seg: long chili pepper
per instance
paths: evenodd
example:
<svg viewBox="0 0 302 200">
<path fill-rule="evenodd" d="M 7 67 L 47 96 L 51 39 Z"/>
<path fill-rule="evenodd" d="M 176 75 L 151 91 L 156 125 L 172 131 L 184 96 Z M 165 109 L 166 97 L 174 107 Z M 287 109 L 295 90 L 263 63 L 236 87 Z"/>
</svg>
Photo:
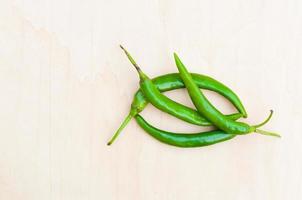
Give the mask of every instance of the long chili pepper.
<svg viewBox="0 0 302 200">
<path fill-rule="evenodd" d="M 144 73 L 142 71 L 128 52 L 121 46 L 122 50 L 123 49 L 130 61 L 136 69 L 139 75 L 140 79 L 140 88 L 142 92 L 148 101 L 153 105 L 159 109 L 187 122 L 198 125 L 201 125 L 199 120 L 194 120 L 201 117 L 199 113 L 191 108 L 187 107 L 185 107 L 179 103 L 176 102 L 170 99 L 164 95 L 160 93 L 160 92 L 149 77 Z"/>
<path fill-rule="evenodd" d="M 203 125 L 204 120 L 199 113 L 195 110 L 191 108 L 182 105 L 170 99 L 164 95 L 160 93 L 160 92 L 156 86 L 148 76 L 144 74 L 127 51 L 122 47 L 131 62 L 135 67 L 139 75 L 140 79 L 140 88 L 143 94 L 149 102 L 159 109 L 187 122 L 198 125 Z"/>
<path fill-rule="evenodd" d="M 200 88 L 210 90 L 218 93 L 225 97 L 240 111 L 245 111 L 245 110 L 239 98 L 233 91 L 216 80 L 207 76 L 192 73 L 192 78 L 193 76 L 194 81 Z M 144 96 L 141 90 L 138 90 L 135 94 L 133 101 L 132 100 L 131 108 L 129 113 L 112 138 L 108 144 L 110 145 L 116 138 L 123 129 L 135 115 L 139 114 L 147 105 L 149 102 Z M 152 81 L 156 86 L 160 92 L 164 92 L 169 91 L 176 89 L 184 88 L 185 87 L 178 73 L 171 73 L 154 78 Z M 227 116 L 234 120 L 239 119 L 243 114 L 239 113 L 235 113 Z M 203 117 L 201 122 L 203 126 L 208 126 L 213 125 L 204 118 Z"/>
<path fill-rule="evenodd" d="M 199 74 L 191 73 L 193 79 L 199 88 L 213 91 L 218 93 L 228 99 L 242 115 L 242 117 L 246 118 L 247 114 L 244 107 L 239 98 L 233 91 L 222 83 L 210 77 L 203 75 Z M 157 78 L 152 79 L 152 81 L 156 86 L 160 92 L 163 92 L 181 88 L 185 88 L 185 86 L 181 78 L 178 73 L 170 73 L 172 74 L 168 74 L 156 77 Z M 148 99 L 144 98 L 141 89 L 140 91 L 139 89 L 135 95 L 133 102 L 134 101 L 138 100 L 143 102 L 141 103 L 148 104 Z"/>
<path fill-rule="evenodd" d="M 193 124 L 204 126 L 213 125 L 207 121 L 194 110 L 190 108 L 173 101 L 163 95 L 159 93 L 161 92 L 185 87 L 181 79 L 177 73 L 166 75 L 153 79 L 151 83 L 154 86 L 155 85 L 159 91 L 156 91 L 165 99 L 168 100 L 167 104 L 163 104 L 160 106 L 166 107 L 170 111 L 177 117 Z M 207 76 L 196 74 L 192 74 L 197 85 L 204 89 L 208 89 L 217 92 L 223 96 L 229 99 L 242 114 L 237 113 L 231 115 L 227 115 L 230 119 L 235 120 L 242 116 L 246 117 L 247 115 L 243 105 L 237 95 L 231 90 L 227 87 L 221 83 Z M 108 143 L 108 145 L 112 144 L 119 134 L 132 118 L 134 116 L 143 110 L 148 102 L 147 100 L 140 89 L 136 94 L 132 104 L 131 105 L 131 109 L 128 115 L 112 138 Z M 137 67 L 137 65 L 134 60 L 126 50 L 121 46 L 121 47 L 125 52 L 131 63 Z M 178 106 L 173 108 L 173 104 L 175 104 Z M 182 113 L 184 109 L 186 113 Z M 154 81 L 154 85 L 152 83 Z"/>
<path fill-rule="evenodd" d="M 140 126 L 142 128 L 150 135 L 156 139 L 166 144 L 172 145 L 174 146 L 187 148 L 198 147 L 206 146 L 225 141 L 234 138 L 236 135 L 225 133 L 224 131 L 220 130 L 216 130 L 205 132 L 196 133 L 190 134 L 178 133 L 174 133 L 161 130 L 154 127 L 147 122 L 146 122 L 142 116 L 136 114 L 135 118 L 137 122 Z"/>
<path fill-rule="evenodd" d="M 177 55 L 178 54 L 174 53 L 174 57 L 180 75 L 186 87 L 192 101 L 195 106 L 200 114 L 202 115 L 211 122 L 218 128 L 230 134 L 246 134 L 254 132 L 266 135 L 281 137 L 278 134 L 257 129 L 259 127 L 263 125 L 268 122 L 273 112 L 271 111 L 269 118 L 262 123 L 261 124 L 252 126 L 242 122 L 238 122 L 230 120 L 226 117 L 210 103 L 201 90 L 197 86 L 194 82 L 192 77 Z"/>
</svg>

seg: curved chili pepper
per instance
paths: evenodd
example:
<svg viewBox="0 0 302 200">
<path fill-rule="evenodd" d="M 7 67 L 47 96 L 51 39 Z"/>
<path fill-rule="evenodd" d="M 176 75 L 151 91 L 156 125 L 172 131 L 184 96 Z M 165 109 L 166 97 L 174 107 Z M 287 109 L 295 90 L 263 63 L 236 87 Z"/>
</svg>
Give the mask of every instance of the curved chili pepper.
<svg viewBox="0 0 302 200">
<path fill-rule="evenodd" d="M 209 77 L 197 74 L 192 74 L 192 76 L 197 85 L 202 89 L 207 89 L 218 93 L 222 95 L 228 99 L 238 110 L 244 108 L 240 100 L 234 92 L 230 89 L 223 85 L 219 82 Z M 129 113 L 120 126 L 108 144 L 109 145 L 113 143 L 120 133 L 125 127 L 133 117 L 140 113 L 149 103 L 143 94 L 141 90 L 138 90 L 135 94 L 134 98 L 131 104 L 131 108 Z M 152 80 L 158 89 L 162 92 L 170 91 L 176 89 L 184 88 L 184 85 L 178 73 L 173 73 L 157 77 Z M 234 120 L 236 120 L 243 116 L 241 113 L 234 113 L 227 116 Z M 200 123 L 204 126 L 208 126 L 213 125 L 204 118 L 199 118 L 201 119 Z"/>
<path fill-rule="evenodd" d="M 171 145 L 179 147 L 191 148 L 194 147 L 201 147 L 211 145 L 231 139 L 235 137 L 236 135 L 225 133 L 224 131 L 220 130 L 216 130 L 204 132 L 188 134 L 182 133 L 174 133 L 161 130 L 154 127 L 147 122 L 146 122 L 142 116 L 136 114 L 135 118 L 137 122 L 140 126 L 142 128 L 150 135 L 161 142 Z"/>
<path fill-rule="evenodd" d="M 208 90 L 216 92 L 221 95 L 228 99 L 242 115 L 242 117 L 246 118 L 247 114 L 245 109 L 241 101 L 237 95 L 229 88 L 222 83 L 208 76 L 203 75 L 194 73 L 191 73 L 193 79 L 199 88 Z M 176 89 L 185 88 L 185 86 L 181 78 L 178 73 L 171 73 L 165 75 L 159 76 L 153 79 L 152 80 L 153 83 L 157 88 L 160 92 L 164 92 Z M 132 103 L 142 110 L 146 107 L 145 106 L 149 103 L 148 101 L 144 96 L 142 91 L 138 90 L 136 93 Z"/>
<path fill-rule="evenodd" d="M 230 134 L 238 134 L 238 135 L 251 133 L 254 132 L 266 135 L 281 137 L 278 134 L 257 129 L 258 127 L 262 126 L 269 121 L 274 111 L 271 111 L 270 115 L 262 124 L 252 126 L 246 123 L 233 121 L 228 118 L 215 108 L 204 95 L 202 91 L 198 88 L 193 79 L 191 75 L 183 64 L 175 52 L 174 55 L 175 61 L 180 75 L 186 87 L 192 101 L 195 106 L 200 114 L 202 115 L 211 122 L 218 128 Z"/>
<path fill-rule="evenodd" d="M 216 92 L 227 98 L 237 109 L 240 113 L 230 114 L 232 115 L 227 115 L 230 119 L 235 120 L 243 116 L 246 117 L 247 115 L 245 109 L 237 95 L 229 88 L 218 81 L 210 77 L 198 74 L 191 74 L 198 87 Z M 122 130 L 129 122 L 133 117 L 139 113 L 146 107 L 149 102 L 141 90 L 138 90 L 135 95 L 134 99 L 131 105 L 131 109 L 128 115 L 118 129 L 112 138 L 108 143 L 108 145 L 112 144 Z M 153 84 L 156 86 L 159 92 L 163 92 L 181 88 L 184 88 L 185 86 L 180 77 L 178 73 L 173 73 L 165 75 L 152 79 Z M 176 110 L 176 116 L 183 116 L 182 109 L 186 110 L 188 112 L 187 119 L 190 123 L 203 126 L 208 126 L 213 125 L 201 116 L 194 110 L 190 108 L 183 105 L 177 103 L 180 110 Z M 136 63 L 133 59 L 125 49 L 125 51 L 129 59 L 132 63 Z M 173 101 L 169 99 L 172 103 L 176 103 Z M 167 107 L 170 108 L 171 106 Z"/>
</svg>

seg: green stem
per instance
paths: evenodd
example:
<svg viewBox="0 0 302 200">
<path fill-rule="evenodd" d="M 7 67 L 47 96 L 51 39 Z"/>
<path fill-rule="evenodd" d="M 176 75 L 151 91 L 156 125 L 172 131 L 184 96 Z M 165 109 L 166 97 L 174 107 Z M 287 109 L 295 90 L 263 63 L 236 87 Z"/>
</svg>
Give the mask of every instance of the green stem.
<svg viewBox="0 0 302 200">
<path fill-rule="evenodd" d="M 263 135 L 272 136 L 277 137 L 281 137 L 279 134 L 275 133 L 262 130 L 258 129 L 256 129 L 255 132 Z"/>
<path fill-rule="evenodd" d="M 139 67 L 128 51 L 121 45 L 120 44 L 120 48 L 123 50 L 130 61 L 134 66 L 135 68 L 139 69 Z"/>
<path fill-rule="evenodd" d="M 121 45 L 120 46 L 120 47 L 125 53 L 127 57 L 132 64 L 136 69 L 139 74 L 139 76 L 142 78 L 146 76 L 144 74 L 136 62 L 127 50 Z"/>
<path fill-rule="evenodd" d="M 257 125 L 252 126 L 256 128 L 257 128 L 262 126 L 266 124 L 271 118 L 273 114 L 273 110 L 270 110 L 270 113 L 268 117 L 266 118 L 268 119 L 266 119 L 261 123 Z"/>
<path fill-rule="evenodd" d="M 120 133 L 130 121 L 134 116 L 133 112 L 130 112 L 124 120 L 123 122 L 118 129 L 111 139 L 107 144 L 107 145 L 111 145 L 113 143 Z"/>
</svg>

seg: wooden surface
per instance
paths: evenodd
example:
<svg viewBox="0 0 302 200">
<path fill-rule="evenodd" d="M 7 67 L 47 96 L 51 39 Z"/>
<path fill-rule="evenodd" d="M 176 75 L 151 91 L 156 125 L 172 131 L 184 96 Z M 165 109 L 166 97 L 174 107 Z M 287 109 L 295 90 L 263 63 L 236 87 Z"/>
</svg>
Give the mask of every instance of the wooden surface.
<svg viewBox="0 0 302 200">
<path fill-rule="evenodd" d="M 301 130 L 302 108 L 301 104 L 302 26 L 302 3 L 298 0 L 234 0 L 224 1 L 212 0 L 166 1 L 146 0 L 119 1 L 91 0 L 86 1 L 72 0 L 8 1 L 0 0 L 0 89 L 1 93 L 0 158 L 0 199 L 7 200 L 116 200 L 145 200 L 222 199 L 227 200 L 302 199 L 302 135 Z M 254 134 L 239 137 L 227 142 L 205 148 L 183 149 L 168 146 L 160 143 L 143 132 L 133 120 L 111 147 L 105 145 L 128 112 L 133 95 L 138 87 L 138 76 L 119 47 L 122 43 L 129 50 L 145 72 L 152 77 L 177 70 L 173 60 L 173 51 L 177 52 L 190 71 L 210 75 L 232 88 L 241 98 L 249 114 L 247 122 L 254 124 L 263 120 L 273 108 L 275 112 L 274 117 L 263 129 L 279 132 L 283 137 L 279 139 Z M 141 113 L 157 127 L 172 131 L 195 132 L 203 128 L 189 125 L 149 106 Z M 207 97 L 226 114 L 235 110 L 224 98 L 207 91 Z M 185 90 L 166 93 L 169 97 L 188 105 L 192 105 Z"/>
</svg>

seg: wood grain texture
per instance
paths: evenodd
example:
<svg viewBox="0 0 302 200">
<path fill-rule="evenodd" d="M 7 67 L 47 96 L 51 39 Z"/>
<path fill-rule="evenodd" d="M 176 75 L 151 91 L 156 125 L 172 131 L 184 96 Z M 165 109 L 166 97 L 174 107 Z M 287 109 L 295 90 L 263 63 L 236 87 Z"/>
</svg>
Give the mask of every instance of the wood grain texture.
<svg viewBox="0 0 302 200">
<path fill-rule="evenodd" d="M 99 199 L 114 200 L 143 200 L 222 199 L 229 200 L 302 199 L 302 136 L 301 132 L 302 110 L 301 102 L 302 48 L 302 2 L 297 0 L 233 0 L 225 1 L 211 0 L 165 1 L 149 0 L 112 1 L 98 0 L 79 1 L 67 0 L 43 0 L 39 1 L 21 0 L 10 1 L 2 0 L 0 4 L 0 81 L 1 101 L 0 150 L 0 199 L 19 200 L 95 200 Z M 133 55 L 144 71 L 152 77 L 177 70 L 173 60 L 173 51 L 177 52 L 190 71 L 213 76 L 233 89 L 241 98 L 249 114 L 247 122 L 254 124 L 263 120 L 272 108 L 276 113 L 265 129 L 279 132 L 283 138 L 277 139 L 254 134 L 235 138 L 227 142 L 205 148 L 189 149 L 174 148 L 160 143 L 147 135 L 132 120 L 111 148 L 105 145 L 127 113 L 134 93 L 138 87 L 138 76 L 120 49 L 118 44 L 123 44 Z M 191 126 L 149 106 L 142 113 L 155 126 L 173 131 L 200 131 L 201 127 Z M 218 108 L 227 113 L 234 111 L 233 107 L 218 95 L 207 92 L 208 96 Z M 170 97 L 185 104 L 192 105 L 185 90 L 166 93 Z"/>
</svg>

